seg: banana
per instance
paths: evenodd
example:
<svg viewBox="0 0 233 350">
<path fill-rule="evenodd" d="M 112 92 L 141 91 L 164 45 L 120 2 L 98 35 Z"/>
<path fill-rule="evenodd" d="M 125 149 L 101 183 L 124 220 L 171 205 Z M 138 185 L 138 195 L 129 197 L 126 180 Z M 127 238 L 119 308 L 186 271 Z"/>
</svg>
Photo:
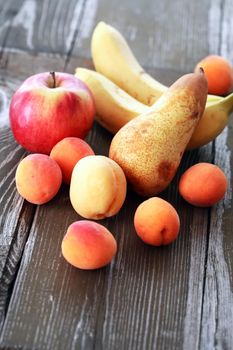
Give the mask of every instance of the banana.
<svg viewBox="0 0 233 350">
<path fill-rule="evenodd" d="M 146 73 L 137 61 L 123 36 L 113 27 L 103 22 L 99 22 L 94 30 L 91 41 L 91 49 L 93 62 L 96 70 L 104 75 L 136 99 L 147 105 L 151 105 L 166 91 L 167 87 L 153 79 L 150 75 Z"/>
<path fill-rule="evenodd" d="M 146 73 L 135 57 L 125 39 L 121 33 L 113 27 L 101 21 L 98 23 L 93 32 L 91 42 L 91 49 L 93 61 L 96 71 L 104 75 L 136 99 L 145 104 L 150 106 L 154 104 L 159 97 L 167 90 L 167 87 L 156 80 Z M 211 101 L 222 98 L 220 96 L 208 95 L 208 101 Z"/>
<path fill-rule="evenodd" d="M 197 126 L 186 149 L 193 149 L 198 148 L 208 143 L 213 140 L 221 133 L 228 123 L 229 117 L 233 110 L 233 93 L 225 97 L 224 97 L 219 100 L 207 102 L 206 107 L 204 113 Z"/>
<path fill-rule="evenodd" d="M 109 131 L 115 134 L 122 126 L 132 119 L 150 109 L 153 109 L 153 106 L 149 107 L 138 101 L 129 95 L 110 80 L 98 72 L 83 68 L 76 68 L 75 75 L 78 78 L 88 85 L 94 97 L 96 106 L 96 120 Z M 188 145 L 187 149 L 192 149 L 200 147 L 208 143 L 220 134 L 227 124 L 230 114 L 233 110 L 233 93 L 226 97 L 212 96 L 208 99 L 204 113 L 195 130 Z"/>
<path fill-rule="evenodd" d="M 95 71 L 83 68 L 76 68 L 75 76 L 87 84 L 91 91 L 94 97 L 96 108 L 96 114 L 95 119 L 104 127 L 109 131 L 114 134 L 123 126 L 130 120 L 143 113 L 150 108 L 150 107 L 143 104 L 138 101 L 129 95 L 110 80 L 106 78 L 106 77 Z"/>
</svg>

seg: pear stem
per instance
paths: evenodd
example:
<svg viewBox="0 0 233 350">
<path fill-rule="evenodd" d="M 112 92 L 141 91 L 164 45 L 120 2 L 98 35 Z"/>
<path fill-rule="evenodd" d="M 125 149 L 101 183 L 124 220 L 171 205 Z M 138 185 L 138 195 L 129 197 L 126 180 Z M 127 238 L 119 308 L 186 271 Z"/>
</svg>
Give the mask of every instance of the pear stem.
<svg viewBox="0 0 233 350">
<path fill-rule="evenodd" d="M 55 72 L 53 71 L 51 71 L 50 74 L 51 75 L 53 80 L 53 84 L 52 88 L 56 88 L 56 79 Z"/>
</svg>

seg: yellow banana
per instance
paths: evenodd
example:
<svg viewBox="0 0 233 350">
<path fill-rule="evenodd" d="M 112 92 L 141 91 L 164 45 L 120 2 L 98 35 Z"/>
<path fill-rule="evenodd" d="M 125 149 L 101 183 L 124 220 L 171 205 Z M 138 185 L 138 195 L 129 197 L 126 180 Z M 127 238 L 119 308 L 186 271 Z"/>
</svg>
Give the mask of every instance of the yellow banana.
<svg viewBox="0 0 233 350">
<path fill-rule="evenodd" d="M 97 114 L 96 115 L 96 120 L 110 132 L 115 133 L 124 125 L 129 121 L 139 115 L 150 109 L 153 109 L 153 106 L 149 107 L 141 103 L 129 95 L 110 80 L 101 74 L 91 70 L 83 68 L 77 68 L 75 72 L 76 77 L 86 83 L 92 92 L 95 100 Z M 194 132 L 188 145 L 187 149 L 191 149 L 200 147 L 208 143 L 220 134 L 228 122 L 229 115 L 233 110 L 233 93 L 225 98 L 216 96 L 216 98 L 212 97 L 208 101 L 206 105 L 205 111 Z"/>
<path fill-rule="evenodd" d="M 92 58 L 96 71 L 104 75 L 136 99 L 145 104 L 151 106 L 167 89 L 167 87 L 156 80 L 146 73 L 135 57 L 125 39 L 121 33 L 113 27 L 103 22 L 99 22 L 95 28 L 92 35 L 91 44 Z M 217 96 L 208 95 L 208 102 L 219 98 L 221 98 Z"/>
<path fill-rule="evenodd" d="M 202 146 L 208 143 L 217 137 L 223 130 L 227 124 L 229 119 L 229 116 L 233 110 L 233 93 L 225 97 L 224 97 L 219 100 L 209 102 L 207 101 L 206 107 L 204 113 L 197 126 L 192 136 L 187 148 L 190 149 L 194 149 Z"/>
<path fill-rule="evenodd" d="M 143 104 L 138 101 L 129 95 L 110 80 L 101 74 L 89 69 L 81 68 L 77 68 L 75 72 L 75 76 L 84 82 L 91 90 L 95 100 L 96 110 L 96 120 L 111 133 L 115 133 L 124 125 L 130 120 L 143 113 L 150 108 L 150 107 Z"/>
<path fill-rule="evenodd" d="M 91 43 L 92 58 L 96 70 L 104 75 L 136 99 L 145 104 L 152 105 L 161 95 L 167 88 L 155 80 L 143 70 L 143 69 L 137 61 L 124 38 L 115 28 L 102 22 L 99 22 L 93 32 Z"/>
</svg>

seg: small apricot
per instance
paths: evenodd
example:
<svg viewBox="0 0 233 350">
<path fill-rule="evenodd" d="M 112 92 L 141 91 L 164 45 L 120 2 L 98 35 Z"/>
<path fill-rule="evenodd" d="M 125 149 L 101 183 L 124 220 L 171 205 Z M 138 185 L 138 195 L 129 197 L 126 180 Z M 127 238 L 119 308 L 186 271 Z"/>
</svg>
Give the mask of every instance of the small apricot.
<svg viewBox="0 0 233 350">
<path fill-rule="evenodd" d="M 78 214 L 88 219 L 101 219 L 115 215 L 121 208 L 124 202 L 126 194 L 126 179 L 123 171 L 119 165 L 116 162 L 105 156 L 98 155 L 84 157 L 76 164 L 72 174 L 70 189 L 70 196 L 71 204 Z"/>
<path fill-rule="evenodd" d="M 31 154 L 24 158 L 19 164 L 16 171 L 16 187 L 20 195 L 25 199 L 30 202 L 34 204 L 43 204 L 51 200 L 57 193 L 61 185 L 62 179 L 62 174 L 60 169 L 56 162 L 47 155 L 41 154 Z"/>
<path fill-rule="evenodd" d="M 66 137 L 55 145 L 51 150 L 50 157 L 56 161 L 62 170 L 62 174 L 63 180 L 66 184 L 70 184 L 72 172 L 74 167 L 79 160 L 84 157 L 90 155 L 94 155 L 94 151 L 92 149 L 85 141 L 79 138 L 73 137 Z"/>
<path fill-rule="evenodd" d="M 212 206 L 223 198 L 227 189 L 227 179 L 225 175 L 221 169 L 217 166 L 213 164 L 209 163 L 202 162 L 192 166 L 184 172 L 180 179 L 179 184 L 179 191 L 181 195 L 186 201 L 195 206 L 202 207 L 207 207 Z"/>
<path fill-rule="evenodd" d="M 111 233 L 102 225 L 95 222 L 90 221 L 86 220 L 80 220 L 82 221 L 77 221 L 71 224 L 68 229 L 66 234 L 63 239 L 62 244 L 62 253 L 65 259 L 72 265 L 78 268 L 83 269 L 95 269 L 100 268 L 108 264 L 112 260 L 116 253 L 117 249 L 117 244 L 115 239 Z"/>
<path fill-rule="evenodd" d="M 174 207 L 166 201 L 158 197 L 152 197 L 147 200 L 143 201 L 137 208 L 134 217 L 134 226 L 137 233 L 140 238 L 146 243 L 155 246 L 165 245 L 169 244 L 175 240 L 179 232 L 180 226 L 180 222 L 178 214 Z"/>
<path fill-rule="evenodd" d="M 211 94 L 220 95 L 224 95 L 228 94 L 231 90 L 233 85 L 233 73 L 232 66 L 229 61 L 221 56 L 215 55 L 209 55 L 201 60 L 196 66 L 194 72 L 198 71 L 201 66 L 203 68 L 208 82 L 208 92 Z"/>
</svg>

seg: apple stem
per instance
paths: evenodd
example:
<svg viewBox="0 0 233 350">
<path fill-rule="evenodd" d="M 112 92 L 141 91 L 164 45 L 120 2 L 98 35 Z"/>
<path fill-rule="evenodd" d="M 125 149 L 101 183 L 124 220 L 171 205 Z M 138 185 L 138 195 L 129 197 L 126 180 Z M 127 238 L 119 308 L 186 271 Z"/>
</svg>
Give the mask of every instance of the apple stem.
<svg viewBox="0 0 233 350">
<path fill-rule="evenodd" d="M 55 73 L 56 72 L 52 71 L 50 73 L 52 77 L 53 81 L 53 87 L 51 88 L 56 88 L 56 78 Z"/>
<path fill-rule="evenodd" d="M 199 73 L 204 74 L 205 73 L 203 68 L 201 67 L 199 67 Z"/>
</svg>

